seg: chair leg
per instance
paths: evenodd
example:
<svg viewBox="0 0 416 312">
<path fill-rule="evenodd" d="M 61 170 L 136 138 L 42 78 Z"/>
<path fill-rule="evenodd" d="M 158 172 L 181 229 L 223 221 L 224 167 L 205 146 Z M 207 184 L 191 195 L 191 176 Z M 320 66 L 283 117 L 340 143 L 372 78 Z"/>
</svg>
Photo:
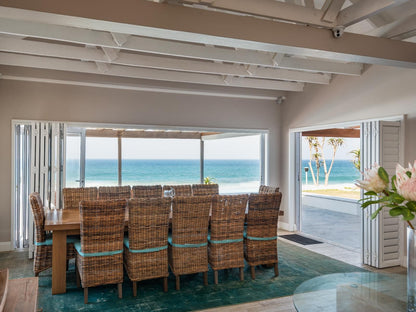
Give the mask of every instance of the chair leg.
<svg viewBox="0 0 416 312">
<path fill-rule="evenodd" d="M 214 284 L 217 285 L 218 283 L 218 271 L 216 270 L 214 270 Z"/>
<path fill-rule="evenodd" d="M 122 299 L 122 283 L 119 283 L 118 286 L 118 298 L 121 299 Z"/>
<path fill-rule="evenodd" d="M 176 275 L 176 290 L 178 290 L 179 292 L 180 288 L 180 275 Z"/>
<path fill-rule="evenodd" d="M 244 268 L 240 267 L 239 269 L 240 277 L 240 281 L 244 281 Z"/>
<path fill-rule="evenodd" d="M 80 286 L 81 288 L 80 276 L 77 266 L 75 265 L 76 277 L 76 281 L 78 289 Z"/>
<path fill-rule="evenodd" d="M 69 267 L 69 261 L 67 258 L 66 263 L 66 271 L 68 271 Z"/>
<path fill-rule="evenodd" d="M 136 297 L 137 295 L 137 282 L 135 281 L 132 282 L 133 286 L 133 296 Z"/>
<path fill-rule="evenodd" d="M 88 302 L 88 287 L 85 287 L 84 290 L 84 304 L 87 304 Z"/>
<path fill-rule="evenodd" d="M 168 292 L 168 277 L 164 277 L 163 285 L 164 291 L 164 292 Z"/>
<path fill-rule="evenodd" d="M 275 275 L 276 277 L 279 276 L 278 263 L 275 263 L 274 266 Z"/>
<path fill-rule="evenodd" d="M 204 280 L 204 285 L 207 286 L 208 284 L 208 272 L 203 272 Z"/>
<path fill-rule="evenodd" d="M 254 281 L 255 277 L 255 266 L 250 266 L 251 277 Z"/>
</svg>

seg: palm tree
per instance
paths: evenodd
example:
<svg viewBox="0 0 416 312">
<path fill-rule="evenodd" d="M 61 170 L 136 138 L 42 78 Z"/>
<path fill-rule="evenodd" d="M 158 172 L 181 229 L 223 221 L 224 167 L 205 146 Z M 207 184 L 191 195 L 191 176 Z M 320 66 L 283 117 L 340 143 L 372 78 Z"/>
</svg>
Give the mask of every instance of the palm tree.
<svg viewBox="0 0 416 312">
<path fill-rule="evenodd" d="M 360 149 L 355 149 L 357 150 L 353 150 L 349 153 L 353 154 L 353 161 L 352 159 L 353 164 L 358 171 L 361 171 L 361 162 L 360 153 Z"/>
</svg>

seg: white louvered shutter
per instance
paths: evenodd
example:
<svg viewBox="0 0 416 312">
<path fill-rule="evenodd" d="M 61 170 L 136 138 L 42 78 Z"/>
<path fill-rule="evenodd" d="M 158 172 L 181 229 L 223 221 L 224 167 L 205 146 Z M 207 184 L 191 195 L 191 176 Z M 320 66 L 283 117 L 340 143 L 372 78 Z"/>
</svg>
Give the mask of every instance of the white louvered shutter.
<svg viewBox="0 0 416 312">
<path fill-rule="evenodd" d="M 402 252 L 400 240 L 403 228 L 401 219 L 397 217 L 390 217 L 388 208 L 384 208 L 377 218 L 373 220 L 370 219 L 371 214 L 378 209 L 379 205 L 372 205 L 364 210 L 363 217 L 363 263 L 369 265 L 379 268 L 383 268 L 400 265 L 400 261 Z M 401 122 L 374 121 L 376 122 L 367 122 L 362 124 L 361 146 L 362 156 L 362 160 L 361 164 L 362 168 L 370 168 L 374 163 L 378 163 L 385 168 L 391 178 L 395 173 L 396 164 L 402 162 L 401 147 Z"/>
</svg>

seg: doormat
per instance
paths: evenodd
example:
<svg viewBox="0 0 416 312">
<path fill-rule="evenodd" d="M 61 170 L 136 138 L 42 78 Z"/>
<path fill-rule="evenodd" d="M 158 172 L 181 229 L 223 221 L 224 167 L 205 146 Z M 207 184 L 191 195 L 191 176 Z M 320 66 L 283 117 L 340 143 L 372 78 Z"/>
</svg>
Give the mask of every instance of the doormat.
<svg viewBox="0 0 416 312">
<path fill-rule="evenodd" d="M 287 235 L 283 235 L 279 236 L 279 237 L 298 243 L 304 245 L 320 244 L 324 242 L 322 242 L 309 238 L 296 234 L 291 234 Z"/>
</svg>

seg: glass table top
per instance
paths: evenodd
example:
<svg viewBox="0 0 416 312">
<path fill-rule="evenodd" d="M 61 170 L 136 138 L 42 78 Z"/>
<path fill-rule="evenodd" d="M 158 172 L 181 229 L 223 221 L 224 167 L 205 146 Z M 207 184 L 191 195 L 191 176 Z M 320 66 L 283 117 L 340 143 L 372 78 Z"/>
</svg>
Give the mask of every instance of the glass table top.
<svg viewBox="0 0 416 312">
<path fill-rule="evenodd" d="M 363 311 L 368 312 L 393 312 L 407 311 L 407 276 L 398 274 L 385 274 L 370 272 L 355 272 L 351 273 L 344 273 L 330 274 L 317 277 L 304 282 L 296 289 L 293 298 L 294 305 L 298 312 L 328 312 L 332 311 L 343 312 Z"/>
</svg>

